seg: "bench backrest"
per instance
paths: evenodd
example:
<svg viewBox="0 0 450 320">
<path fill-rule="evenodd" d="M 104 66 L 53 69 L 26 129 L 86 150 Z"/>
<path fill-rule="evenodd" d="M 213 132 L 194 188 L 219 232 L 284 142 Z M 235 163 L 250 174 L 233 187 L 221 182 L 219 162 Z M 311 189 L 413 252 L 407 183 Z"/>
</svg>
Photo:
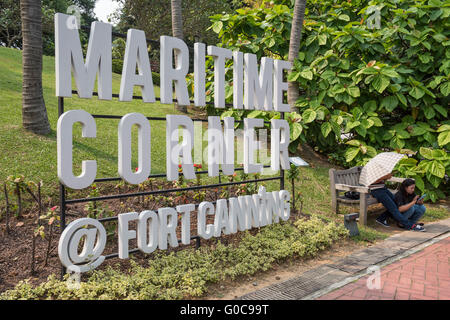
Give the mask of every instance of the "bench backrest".
<svg viewBox="0 0 450 320">
<path fill-rule="evenodd" d="M 330 169 L 329 171 L 330 181 L 331 187 L 334 188 L 334 184 L 343 184 L 355 186 L 359 186 L 359 180 L 361 171 L 363 167 L 362 166 L 358 166 L 349 169 L 343 170 Z"/>
</svg>

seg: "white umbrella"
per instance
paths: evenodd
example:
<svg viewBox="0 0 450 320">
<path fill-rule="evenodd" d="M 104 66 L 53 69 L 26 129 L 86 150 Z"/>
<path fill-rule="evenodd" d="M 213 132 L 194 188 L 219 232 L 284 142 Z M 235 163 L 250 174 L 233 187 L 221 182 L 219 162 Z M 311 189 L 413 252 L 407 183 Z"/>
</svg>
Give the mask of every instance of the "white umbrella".
<svg viewBox="0 0 450 320">
<path fill-rule="evenodd" d="M 385 152 L 377 155 L 368 162 L 363 168 L 361 172 L 359 182 L 361 185 L 368 186 L 370 185 L 382 177 L 387 175 L 391 173 L 397 162 L 405 156 L 404 154 L 399 154 L 395 152 Z"/>
</svg>

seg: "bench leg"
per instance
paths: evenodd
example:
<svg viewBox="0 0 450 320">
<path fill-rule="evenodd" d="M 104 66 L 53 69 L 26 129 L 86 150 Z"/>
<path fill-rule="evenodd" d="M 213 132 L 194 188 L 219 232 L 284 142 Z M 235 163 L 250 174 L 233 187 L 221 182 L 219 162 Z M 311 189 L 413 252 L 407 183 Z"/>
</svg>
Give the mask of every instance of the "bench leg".
<svg viewBox="0 0 450 320">
<path fill-rule="evenodd" d="M 339 204 L 337 199 L 338 193 L 336 192 L 334 193 L 332 193 L 332 212 L 336 213 L 337 215 L 339 211 Z"/>
<path fill-rule="evenodd" d="M 360 194 L 360 212 L 359 221 L 363 226 L 367 225 L 367 206 L 368 196 L 365 194 Z"/>
</svg>

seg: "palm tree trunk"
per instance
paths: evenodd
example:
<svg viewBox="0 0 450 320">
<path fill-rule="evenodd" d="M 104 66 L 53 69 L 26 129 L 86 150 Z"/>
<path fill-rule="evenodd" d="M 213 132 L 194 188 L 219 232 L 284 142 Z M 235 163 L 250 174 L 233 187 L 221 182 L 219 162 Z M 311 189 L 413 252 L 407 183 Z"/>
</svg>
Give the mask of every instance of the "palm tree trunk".
<svg viewBox="0 0 450 320">
<path fill-rule="evenodd" d="M 171 5 L 172 25 L 172 29 L 173 37 L 175 37 L 183 40 L 184 38 L 183 30 L 182 9 L 182 5 L 181 0 L 171 0 Z M 187 106 L 182 106 L 177 103 L 179 102 L 175 102 L 175 108 L 179 111 L 185 113 L 187 113 Z M 176 58 L 176 52 L 175 54 L 175 60 Z"/>
<path fill-rule="evenodd" d="M 20 0 L 20 5 L 22 25 L 23 47 L 22 55 L 23 77 L 22 100 L 22 121 L 24 129 L 28 130 L 34 133 L 44 135 L 50 133 L 50 127 L 44 100 L 43 98 L 42 81 L 42 23 L 41 0 Z"/>
<path fill-rule="evenodd" d="M 294 59 L 298 57 L 299 49 L 302 36 L 302 28 L 304 19 L 304 15 L 306 4 L 306 0 L 296 0 L 295 2 L 293 16 L 291 33 L 290 34 L 289 52 L 288 59 L 293 65 Z M 299 96 L 299 87 L 297 82 L 288 82 L 288 102 L 291 108 L 291 111 L 294 111 L 295 107 L 295 103 Z"/>
</svg>

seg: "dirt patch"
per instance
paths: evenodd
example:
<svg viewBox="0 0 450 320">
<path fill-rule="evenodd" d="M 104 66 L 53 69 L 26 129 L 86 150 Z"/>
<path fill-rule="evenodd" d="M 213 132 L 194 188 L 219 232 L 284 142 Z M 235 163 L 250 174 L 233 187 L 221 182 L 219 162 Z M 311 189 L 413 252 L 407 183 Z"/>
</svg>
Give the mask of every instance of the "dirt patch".
<svg viewBox="0 0 450 320">
<path fill-rule="evenodd" d="M 344 168 L 337 165 L 333 165 L 328 162 L 328 158 L 326 156 L 314 151 L 312 147 L 307 144 L 299 145 L 299 146 L 297 150 L 296 155 L 300 156 L 302 159 L 309 163 L 312 168 L 316 167 L 335 168 L 340 170 L 344 169 Z"/>
</svg>

